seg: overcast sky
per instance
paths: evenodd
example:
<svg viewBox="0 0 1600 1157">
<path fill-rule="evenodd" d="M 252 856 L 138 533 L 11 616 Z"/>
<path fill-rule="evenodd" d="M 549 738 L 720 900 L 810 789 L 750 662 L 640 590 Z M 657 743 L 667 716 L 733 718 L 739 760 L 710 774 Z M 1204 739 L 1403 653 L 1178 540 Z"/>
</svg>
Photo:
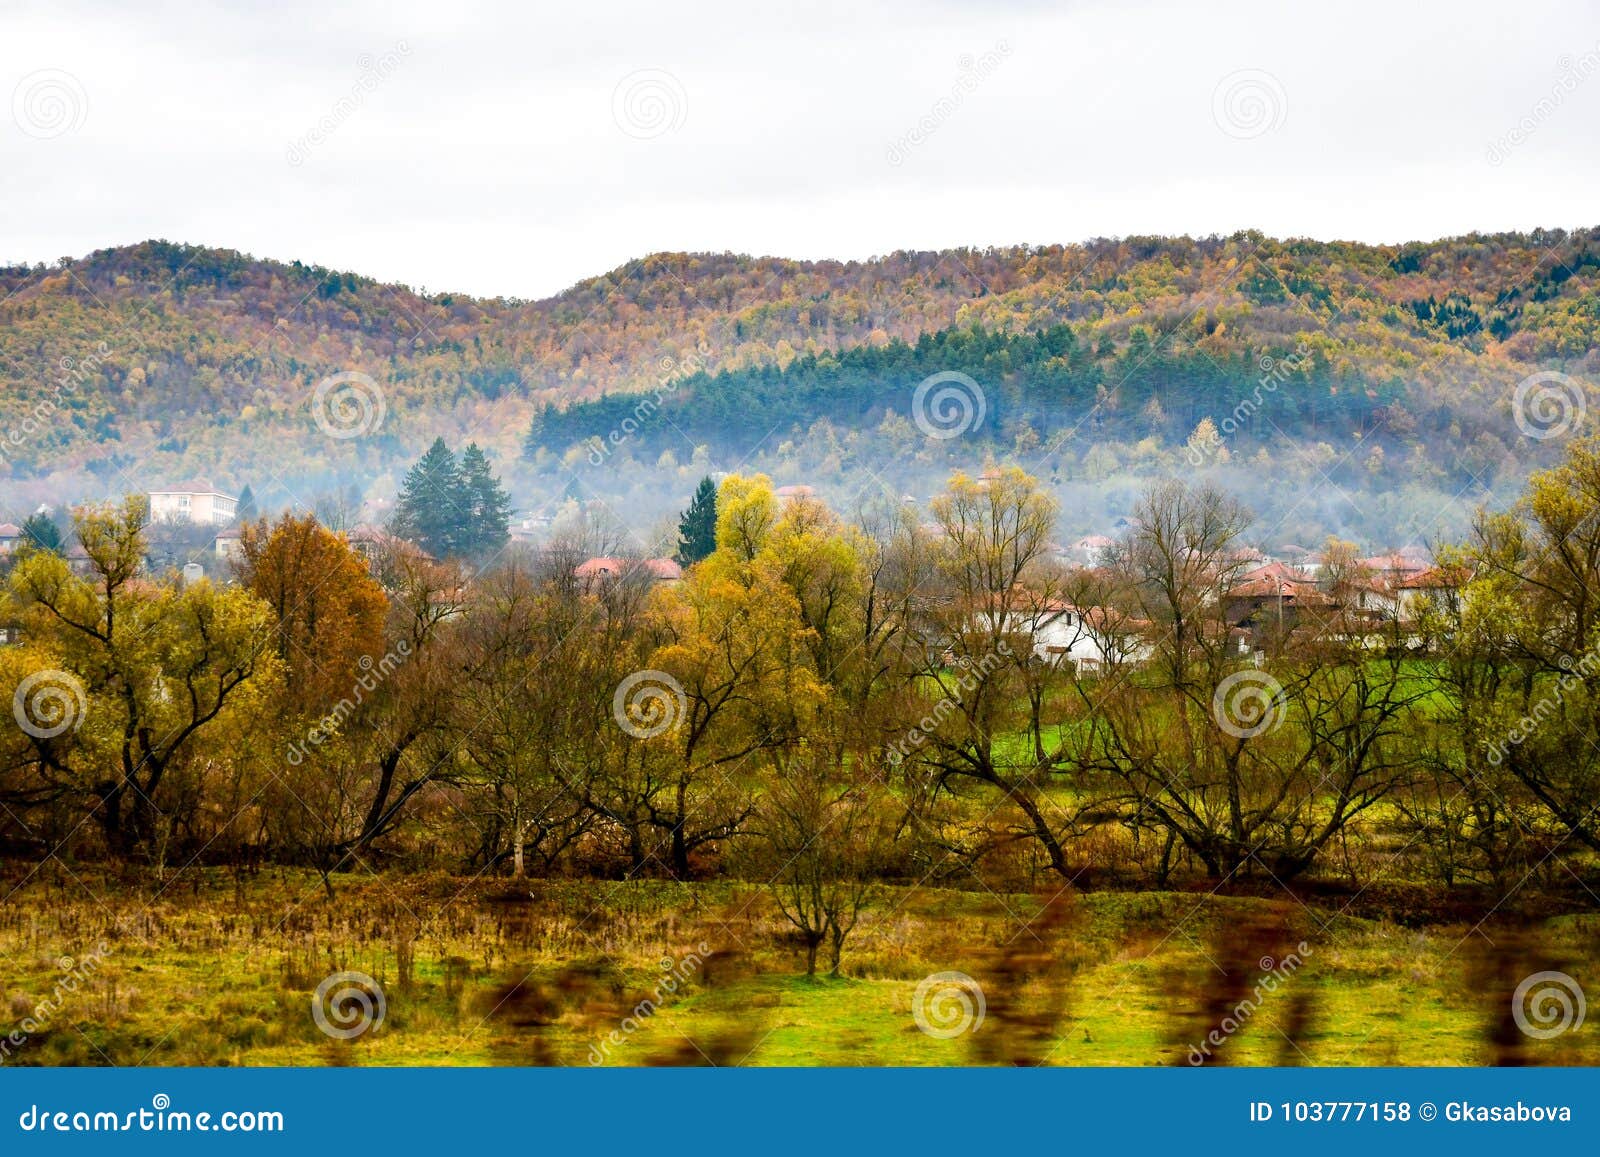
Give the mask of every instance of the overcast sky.
<svg viewBox="0 0 1600 1157">
<path fill-rule="evenodd" d="M 309 261 L 432 289 L 537 298 L 654 250 L 727 250 L 798 257 L 864 257 L 901 248 L 1074 241 L 1100 235 L 1234 231 L 1387 241 L 1499 229 L 1591 225 L 1600 220 L 1600 6 L 1575 0 L 1296 3 L 986 0 L 909 3 L 584 3 L 146 4 L 0 0 L 0 119 L 0 261 L 42 261 L 157 236 Z"/>
</svg>

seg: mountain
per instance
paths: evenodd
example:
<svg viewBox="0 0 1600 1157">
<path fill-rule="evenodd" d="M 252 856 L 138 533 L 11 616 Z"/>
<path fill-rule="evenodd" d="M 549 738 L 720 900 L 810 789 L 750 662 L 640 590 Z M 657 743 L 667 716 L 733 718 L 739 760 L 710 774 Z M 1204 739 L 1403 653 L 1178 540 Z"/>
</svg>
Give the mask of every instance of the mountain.
<svg viewBox="0 0 1600 1157">
<path fill-rule="evenodd" d="M 947 468 L 991 456 L 1019 458 L 1059 481 L 1111 489 L 1171 468 L 1330 469 L 1361 493 L 1414 486 L 1443 495 L 1488 493 L 1543 459 L 1550 447 L 1521 433 L 1511 403 L 1517 383 L 1537 370 L 1592 377 L 1600 359 L 1600 229 L 1483 235 L 1388 246 L 1236 236 L 1097 240 L 1082 245 L 899 253 L 862 262 L 804 262 L 720 254 L 653 254 L 539 302 L 425 293 L 323 268 L 153 240 L 47 266 L 0 268 L 0 484 L 5 512 L 197 474 L 281 500 L 339 480 L 380 489 L 436 435 L 486 445 L 524 505 L 586 492 L 657 514 L 707 468 L 756 467 L 847 490 L 869 470 L 891 487 L 922 487 Z M 984 391 L 985 423 L 954 438 L 930 437 L 906 420 L 920 378 L 959 370 Z M 1189 435 L 1206 418 L 1220 428 L 1216 446 L 1195 455 Z M 366 409 L 329 414 L 352 399 Z"/>
</svg>

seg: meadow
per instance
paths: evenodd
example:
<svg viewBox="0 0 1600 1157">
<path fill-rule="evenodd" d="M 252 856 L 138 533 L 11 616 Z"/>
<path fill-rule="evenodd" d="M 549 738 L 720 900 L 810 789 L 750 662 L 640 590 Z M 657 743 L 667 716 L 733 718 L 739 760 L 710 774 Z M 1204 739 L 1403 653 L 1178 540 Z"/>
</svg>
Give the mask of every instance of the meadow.
<svg viewBox="0 0 1600 1157">
<path fill-rule="evenodd" d="M 1416 912 L 1404 894 L 1376 889 L 1314 903 L 1190 892 L 1058 894 L 1045 921 L 1047 897 L 886 886 L 863 915 L 838 976 L 804 977 L 801 951 L 765 890 L 733 883 L 340 876 L 331 898 L 314 872 L 190 869 L 160 878 L 51 865 L 8 872 L 0 915 L 0 996 L 10 1065 L 948 1065 L 952 1064 L 1183 1065 L 1239 993 L 1217 978 L 1225 971 L 1281 978 L 1226 1034 L 1214 1060 L 1239 1065 L 1597 1064 L 1600 1039 L 1581 1031 L 1496 1045 L 1504 1004 L 1485 970 L 1524 974 L 1529 953 L 1587 975 L 1600 957 L 1600 916 L 1566 914 L 1516 928 Z M 328 976 L 362 972 L 382 995 L 381 1020 L 368 1007 L 348 1040 L 339 1036 L 341 1010 L 323 1003 L 333 1034 L 318 1026 L 313 995 Z M 952 993 L 918 1026 L 919 984 L 949 971 L 973 977 L 972 988 Z M 1271 939 L 1278 960 L 1245 961 Z"/>
</svg>

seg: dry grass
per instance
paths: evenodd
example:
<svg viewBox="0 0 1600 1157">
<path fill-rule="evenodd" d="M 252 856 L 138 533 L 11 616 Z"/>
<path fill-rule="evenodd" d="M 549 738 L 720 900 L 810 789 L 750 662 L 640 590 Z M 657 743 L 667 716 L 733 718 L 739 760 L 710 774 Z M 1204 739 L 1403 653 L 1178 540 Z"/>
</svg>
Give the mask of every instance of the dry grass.
<svg viewBox="0 0 1600 1157">
<path fill-rule="evenodd" d="M 0 912 L 0 1028 L 25 1032 L 3 1063 L 60 1065 L 515 1064 L 959 1064 L 989 1061 L 1086 1065 L 1182 1064 L 1224 976 L 1257 967 L 1238 957 L 1241 926 L 1284 945 L 1307 941 L 1306 961 L 1282 990 L 1267 997 L 1219 1052 L 1230 1064 L 1486 1064 L 1498 1057 L 1489 1035 L 1508 997 L 1482 981 L 1488 941 L 1461 925 L 1411 929 L 1318 913 L 1280 902 L 1150 893 L 1082 895 L 1060 920 L 1042 920 L 1034 897 L 890 889 L 846 948 L 844 977 L 805 980 L 798 947 L 761 890 L 731 883 L 464 880 L 446 877 L 344 877 L 330 901 L 313 874 L 283 870 L 240 879 L 224 872 L 190 871 L 169 879 L 118 878 L 50 864 L 25 880 L 14 870 Z M 1555 964 L 1600 993 L 1600 919 L 1588 914 L 1548 921 L 1494 959 L 1498 977 Z M 919 982 L 933 972 L 966 971 L 981 982 L 990 1010 L 979 1033 L 942 1040 L 917 1030 L 911 1006 Z M 384 992 L 384 1022 L 350 1041 L 331 1039 L 312 1020 L 312 994 L 325 977 L 340 971 L 366 972 Z M 1563 1064 L 1600 1063 L 1593 1026 L 1524 1048 L 1526 1061 Z M 69 956 L 79 968 L 103 941 L 106 955 L 72 992 L 56 993 Z"/>
</svg>

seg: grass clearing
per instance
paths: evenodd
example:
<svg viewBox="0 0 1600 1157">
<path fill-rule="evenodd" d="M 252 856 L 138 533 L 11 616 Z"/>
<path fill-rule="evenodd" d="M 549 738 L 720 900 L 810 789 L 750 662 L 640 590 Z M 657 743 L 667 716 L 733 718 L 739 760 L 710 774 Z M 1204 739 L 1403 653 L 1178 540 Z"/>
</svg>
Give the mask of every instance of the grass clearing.
<svg viewBox="0 0 1600 1157">
<path fill-rule="evenodd" d="M 1259 900 L 1180 893 L 1088 893 L 1074 900 L 1072 924 L 1041 952 L 1066 964 L 1054 989 L 1043 966 L 993 982 L 993 955 L 1022 935 L 1034 898 L 927 889 L 887 889 L 846 948 L 842 977 L 803 977 L 799 948 L 761 890 L 733 883 L 466 880 L 448 877 L 343 877 L 330 901 L 313 873 L 285 870 L 243 878 L 193 869 L 162 883 L 146 878 L 79 877 L 48 867 L 17 887 L 0 908 L 0 1027 L 24 1033 L 6 1065 L 441 1065 L 550 1064 L 952 1065 L 986 1060 L 973 1033 L 943 1040 L 918 1030 L 911 1006 L 920 981 L 934 972 L 958 970 L 978 977 L 990 1001 L 984 1032 L 1004 1031 L 1006 1007 L 1052 1007 L 1045 1056 L 1052 1065 L 1183 1064 L 1189 1039 L 1205 1032 L 1193 1014 L 1234 929 L 1268 911 L 1288 920 L 1309 947 L 1303 964 L 1279 991 L 1265 997 L 1222 1051 L 1232 1064 L 1405 1065 L 1482 1064 L 1491 1057 L 1484 1033 L 1496 1007 L 1472 976 L 1474 938 L 1463 924 L 1410 928 Z M 312 992 L 338 971 L 366 972 L 382 989 L 387 1010 L 382 1025 L 350 1041 L 331 1039 L 312 1020 Z M 1581 914 L 1538 926 L 1540 949 L 1580 978 L 1600 976 L 1600 917 Z M 1533 1046 L 1540 1063 L 1600 1064 L 1600 1042 L 1591 1026 Z M 73 992 L 57 992 L 69 961 L 80 961 L 104 940 L 105 957 Z"/>
</svg>

